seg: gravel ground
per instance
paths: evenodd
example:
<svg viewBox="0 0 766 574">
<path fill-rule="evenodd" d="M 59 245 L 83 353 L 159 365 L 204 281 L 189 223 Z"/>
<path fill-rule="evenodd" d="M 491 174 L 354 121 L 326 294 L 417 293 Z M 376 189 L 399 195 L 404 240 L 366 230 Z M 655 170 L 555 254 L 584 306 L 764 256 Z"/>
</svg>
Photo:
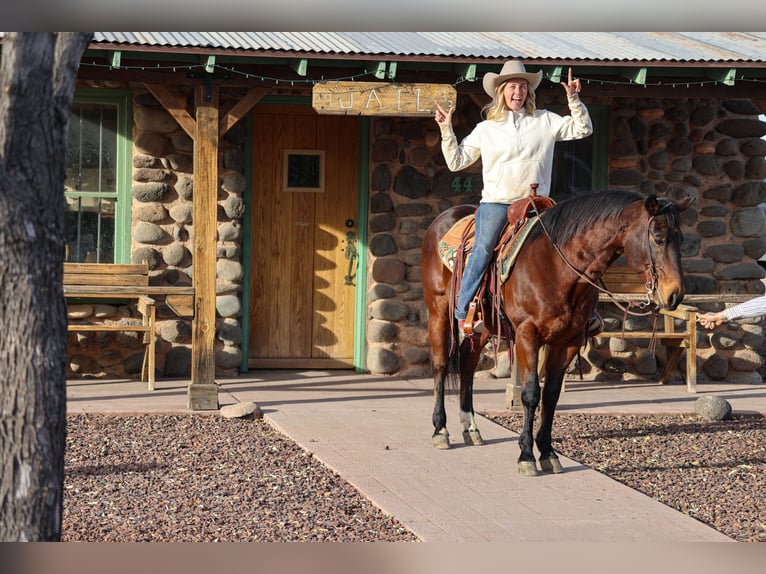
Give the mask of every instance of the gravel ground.
<svg viewBox="0 0 766 574">
<path fill-rule="evenodd" d="M 395 519 L 382 512 L 343 479 L 263 420 L 244 420 L 205 415 L 151 415 L 129 416 L 99 415 L 71 415 L 67 417 L 62 541 L 107 541 L 111 542 L 158 541 L 194 542 L 209 541 L 355 541 L 417 541 L 417 537 Z"/>
<path fill-rule="evenodd" d="M 69 415 L 68 420 L 62 541 L 380 541 L 417 541 L 417 537 L 395 519 L 382 512 L 343 479 L 264 421 L 229 419 L 207 415 Z M 560 452 L 715 528 L 738 541 L 766 541 L 766 418 L 742 415 L 721 423 L 702 420 L 695 415 L 594 415 L 557 413 L 554 428 L 554 447 Z M 522 414 L 506 412 L 488 417 L 517 433 L 521 428 Z"/>
<path fill-rule="evenodd" d="M 596 415 L 556 413 L 553 432 L 554 448 L 561 454 L 597 470 L 633 488 L 714 528 L 738 541 L 766 542 L 766 417 L 735 415 L 731 420 L 714 422 L 702 419 L 695 415 Z M 516 432 L 521 430 L 523 415 L 516 412 L 489 416 L 492 420 Z"/>
</svg>

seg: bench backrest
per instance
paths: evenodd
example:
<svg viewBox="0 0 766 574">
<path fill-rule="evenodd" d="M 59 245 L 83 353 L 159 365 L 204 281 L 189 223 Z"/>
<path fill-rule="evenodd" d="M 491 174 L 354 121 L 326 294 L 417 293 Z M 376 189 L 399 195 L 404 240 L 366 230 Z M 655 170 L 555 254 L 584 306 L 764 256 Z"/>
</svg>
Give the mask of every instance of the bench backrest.
<svg viewBox="0 0 766 574">
<path fill-rule="evenodd" d="M 607 289 L 613 293 L 629 293 L 634 294 L 647 292 L 644 274 L 635 272 L 626 266 L 618 265 L 613 265 L 607 269 L 602 278 Z"/>
<path fill-rule="evenodd" d="M 149 286 L 148 268 L 147 264 L 105 264 L 83 263 L 68 263 L 64 262 L 63 285 L 93 285 L 116 286 Z"/>
</svg>

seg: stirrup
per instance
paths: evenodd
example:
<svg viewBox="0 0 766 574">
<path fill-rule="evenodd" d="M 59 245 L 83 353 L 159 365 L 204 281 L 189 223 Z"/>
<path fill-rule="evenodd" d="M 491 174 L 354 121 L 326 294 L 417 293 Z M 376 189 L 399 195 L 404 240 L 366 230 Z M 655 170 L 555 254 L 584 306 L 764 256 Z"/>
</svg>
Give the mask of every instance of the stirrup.
<svg viewBox="0 0 766 574">
<path fill-rule="evenodd" d="M 483 332 L 485 325 L 480 313 L 477 313 L 477 301 L 475 300 L 469 304 L 469 308 L 465 320 L 459 320 L 459 329 L 467 336 Z M 476 319 L 473 318 L 477 315 Z"/>
</svg>

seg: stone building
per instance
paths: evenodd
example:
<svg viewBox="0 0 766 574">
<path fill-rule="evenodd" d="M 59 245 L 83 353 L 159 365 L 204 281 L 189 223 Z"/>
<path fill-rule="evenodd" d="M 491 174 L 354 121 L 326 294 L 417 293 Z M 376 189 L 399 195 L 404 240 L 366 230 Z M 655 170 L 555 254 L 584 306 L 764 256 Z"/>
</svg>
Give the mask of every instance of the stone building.
<svg viewBox="0 0 766 574">
<path fill-rule="evenodd" d="M 98 33 L 80 68 L 77 101 L 92 105 L 110 98 L 127 124 L 118 130 L 118 145 L 128 145 L 116 206 L 114 261 L 148 262 L 154 285 L 195 285 L 195 317 L 179 318 L 159 299 L 157 374 L 162 377 L 189 377 L 195 372 L 194 346 L 204 320 L 215 327 L 207 348 L 214 356 L 212 377 L 258 368 L 336 368 L 413 377 L 430 376 L 429 345 L 420 278 L 420 242 L 432 218 L 452 204 L 477 202 L 482 183 L 479 165 L 456 175 L 444 167 L 437 127 L 427 105 L 417 114 L 348 112 L 344 115 L 315 112 L 312 91 L 323 81 L 448 85 L 457 93 L 455 128 L 460 139 L 479 121 L 486 98 L 480 85 L 482 75 L 523 52 L 514 42 L 533 42 L 538 55 L 522 58 L 529 71 L 543 70 L 545 78 L 537 92 L 538 106 L 562 111 L 564 100 L 559 82 L 569 62 L 583 83 L 582 97 L 594 119 L 595 134 L 581 144 L 558 149 L 553 197 L 558 201 L 599 188 L 627 189 L 673 198 L 693 195 L 697 201 L 684 215 L 683 260 L 688 293 L 762 294 L 764 272 L 757 260 L 766 253 L 766 219 L 759 205 L 766 201 L 766 125 L 760 117 L 766 110 L 766 34 L 743 37 L 709 34 L 661 37 L 673 47 L 646 48 L 648 39 L 616 33 L 567 33 L 572 54 L 546 53 L 549 33 L 461 34 L 468 46 L 453 47 L 450 34 L 393 33 L 376 35 L 376 49 L 364 33 L 321 33 L 326 45 L 307 47 L 312 37 L 301 33 L 283 34 L 278 45 L 267 33 L 250 33 L 229 38 L 198 32 L 182 47 L 161 33 Z M 699 376 L 711 379 L 760 382 L 762 329 L 756 320 L 698 335 Z M 140 342 L 125 335 L 71 335 L 70 375 L 133 375 L 139 368 Z M 583 353 L 587 369 L 651 378 L 663 361 L 662 353 L 647 358 L 645 342 L 597 341 Z M 193 128 L 205 106 L 213 109 L 222 135 L 207 149 Z M 212 224 L 208 244 L 214 244 L 214 265 L 202 268 L 194 235 L 202 215 Z M 93 310 L 105 319 L 123 317 L 131 311 L 118 304 Z M 395 49 L 404 36 L 423 49 L 404 56 Z M 214 299 L 206 306 L 196 281 L 208 281 L 214 288 Z M 291 182 L 293 162 L 309 175 L 307 182 Z M 603 54 L 596 57 L 584 50 L 594 39 L 604 43 Z M 196 211 L 202 193 L 215 208 L 205 213 Z M 716 56 L 725 43 L 727 59 Z M 675 56 L 657 58 L 664 48 Z M 201 173 L 218 183 L 200 182 Z"/>
</svg>

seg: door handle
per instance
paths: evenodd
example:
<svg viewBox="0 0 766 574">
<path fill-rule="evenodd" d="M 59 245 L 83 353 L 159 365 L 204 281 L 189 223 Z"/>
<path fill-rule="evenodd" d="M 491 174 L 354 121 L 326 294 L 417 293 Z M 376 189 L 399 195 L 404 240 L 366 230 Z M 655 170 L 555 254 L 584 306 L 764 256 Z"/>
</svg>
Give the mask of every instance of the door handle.
<svg viewBox="0 0 766 574">
<path fill-rule="evenodd" d="M 348 231 L 346 234 L 346 246 L 344 256 L 349 262 L 347 275 L 345 277 L 345 285 L 354 285 L 355 269 L 355 262 L 358 256 L 356 245 L 356 237 L 354 231 Z"/>
</svg>

